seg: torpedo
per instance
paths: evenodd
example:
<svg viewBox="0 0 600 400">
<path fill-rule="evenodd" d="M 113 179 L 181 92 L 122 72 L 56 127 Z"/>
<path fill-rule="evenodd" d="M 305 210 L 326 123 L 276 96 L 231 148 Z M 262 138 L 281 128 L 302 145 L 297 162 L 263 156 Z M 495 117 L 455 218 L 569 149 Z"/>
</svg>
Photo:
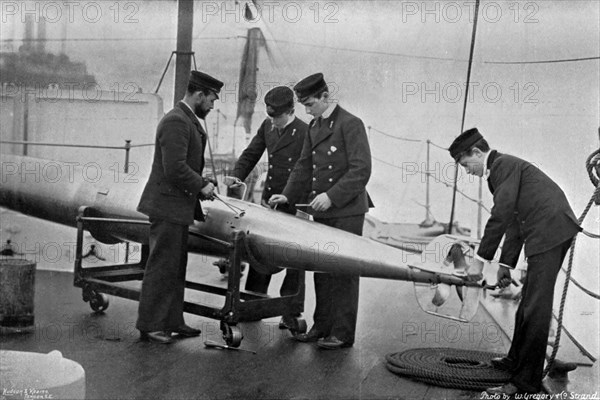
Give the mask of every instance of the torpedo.
<svg viewBox="0 0 600 400">
<path fill-rule="evenodd" d="M 458 254 L 472 257 L 477 242 L 470 238 L 452 235 L 444 235 L 433 240 L 418 257 L 409 252 L 302 218 L 274 211 L 253 203 L 218 195 L 215 200 L 201 202 L 206 217 L 204 222 L 196 221 L 190 227 L 188 251 L 221 257 L 230 255 L 232 235 L 236 232 L 243 233 L 243 250 L 240 254 L 243 259 L 272 272 L 284 267 L 306 271 L 353 274 L 363 277 L 416 282 L 415 290 L 422 308 L 427 312 L 468 322 L 476 311 L 481 284 L 464 280 L 466 262 Z M 86 228 L 95 239 L 103 243 L 136 242 L 144 245 L 148 243 L 149 229 L 146 216 L 135 210 L 145 179 L 116 180 L 114 174 L 104 170 L 91 180 L 81 167 L 55 161 L 16 155 L 3 155 L 1 177 L 0 206 L 29 215 L 76 228 L 80 208 L 85 207 L 90 218 Z M 471 290 L 457 290 L 460 300 L 458 310 L 449 314 L 438 313 L 449 297 L 449 285 Z M 54 174 L 44 174 L 51 166 Z M 100 223 L 103 218 L 109 222 Z"/>
</svg>

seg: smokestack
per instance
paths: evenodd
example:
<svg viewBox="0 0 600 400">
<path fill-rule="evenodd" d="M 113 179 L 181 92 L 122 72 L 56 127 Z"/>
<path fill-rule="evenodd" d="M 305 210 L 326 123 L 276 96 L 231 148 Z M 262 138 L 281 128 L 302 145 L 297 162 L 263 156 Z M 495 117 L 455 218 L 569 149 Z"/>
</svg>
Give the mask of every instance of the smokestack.
<svg viewBox="0 0 600 400">
<path fill-rule="evenodd" d="M 28 50 L 32 49 L 33 33 L 33 16 L 26 13 L 25 18 L 25 32 L 24 36 L 23 49 Z"/>
<path fill-rule="evenodd" d="M 68 19 L 65 18 L 64 21 L 62 29 L 62 34 L 61 49 L 61 53 L 66 55 L 67 49 L 66 50 L 67 42 L 67 35 Z"/>
<path fill-rule="evenodd" d="M 38 27 L 37 31 L 38 35 L 38 39 L 36 47 L 37 52 L 41 53 L 45 52 L 46 36 L 46 22 L 45 18 L 41 17 L 38 23 Z"/>
</svg>

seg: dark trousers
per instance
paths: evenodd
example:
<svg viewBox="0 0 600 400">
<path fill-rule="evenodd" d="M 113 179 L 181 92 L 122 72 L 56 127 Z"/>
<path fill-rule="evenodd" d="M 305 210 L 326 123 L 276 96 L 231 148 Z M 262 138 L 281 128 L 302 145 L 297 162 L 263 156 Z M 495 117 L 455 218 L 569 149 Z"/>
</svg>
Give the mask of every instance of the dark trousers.
<svg viewBox="0 0 600 400">
<path fill-rule="evenodd" d="M 552 315 L 554 288 L 558 273 L 571 243 L 571 239 L 543 253 L 529 257 L 526 277 L 523 284 L 521 301 L 516 312 L 515 327 L 511 347 L 508 354 L 508 358 L 513 361 L 516 368 L 511 378 L 513 384 L 523 390 L 536 393 L 541 390 L 542 378 L 549 332 Z"/>
<path fill-rule="evenodd" d="M 250 263 L 248 274 L 245 285 L 245 290 L 266 294 L 271 280 L 272 274 L 264 274 L 258 271 Z M 285 269 L 285 277 L 280 290 L 280 295 L 282 296 L 295 295 L 298 291 L 298 287 L 299 271 L 294 269 Z M 278 207 L 278 211 L 294 215 L 295 209 L 290 208 L 288 204 Z"/>
<path fill-rule="evenodd" d="M 145 268 L 141 290 L 136 328 L 145 332 L 173 330 L 184 324 L 183 310 L 187 255 L 188 226 L 175 224 L 162 220 L 151 219 L 149 242 L 149 257 Z"/>
<path fill-rule="evenodd" d="M 245 290 L 266 294 L 271 280 L 272 275 L 259 272 L 251 265 L 250 266 L 245 286 Z M 298 292 L 298 287 L 297 283 L 298 279 L 299 271 L 294 269 L 285 269 L 285 277 L 280 290 L 280 296 L 292 295 Z"/>
<path fill-rule="evenodd" d="M 358 308 L 360 276 L 335 273 L 323 273 L 315 272 L 314 277 L 316 300 L 313 329 L 326 336 L 334 336 L 347 343 L 354 343 Z M 362 235 L 364 220 L 364 214 L 354 216 L 334 218 L 315 218 L 316 222 L 343 230 L 358 235 Z"/>
</svg>

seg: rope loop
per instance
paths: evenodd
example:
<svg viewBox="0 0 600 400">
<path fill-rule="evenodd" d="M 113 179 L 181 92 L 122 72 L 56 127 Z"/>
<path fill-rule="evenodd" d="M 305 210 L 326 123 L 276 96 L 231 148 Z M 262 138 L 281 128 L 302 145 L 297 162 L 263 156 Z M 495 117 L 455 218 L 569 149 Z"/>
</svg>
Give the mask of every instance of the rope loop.
<svg viewBox="0 0 600 400">
<path fill-rule="evenodd" d="M 458 389 L 479 391 L 490 387 L 502 385 L 510 379 L 510 373 L 493 368 L 490 361 L 494 357 L 501 357 L 501 354 L 482 351 L 447 348 L 417 348 L 386 355 L 386 368 L 396 374 L 431 385 Z"/>
</svg>

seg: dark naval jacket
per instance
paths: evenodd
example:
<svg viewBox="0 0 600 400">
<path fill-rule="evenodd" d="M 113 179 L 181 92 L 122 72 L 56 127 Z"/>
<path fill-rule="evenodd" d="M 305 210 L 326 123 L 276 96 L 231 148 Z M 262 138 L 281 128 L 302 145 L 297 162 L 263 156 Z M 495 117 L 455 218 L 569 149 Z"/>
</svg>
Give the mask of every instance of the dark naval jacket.
<svg viewBox="0 0 600 400">
<path fill-rule="evenodd" d="M 156 135 L 154 157 L 150 175 L 141 197 L 137 210 L 147 215 L 151 218 L 163 219 L 177 224 L 186 225 L 192 224 L 195 219 L 204 220 L 198 199 L 201 189 L 210 182 L 201 176 L 205 164 L 204 151 L 206 144 L 206 134 L 195 115 L 184 103 L 180 102 L 163 117 L 158 126 Z"/>
<path fill-rule="evenodd" d="M 284 127 L 280 137 L 278 131 L 273 125 L 269 118 L 264 120 L 251 142 L 241 155 L 235 165 L 232 175 L 243 181 L 247 178 L 262 156 L 266 148 L 268 155 L 268 169 L 262 199 L 266 203 L 272 195 L 281 193 L 295 164 L 299 159 L 308 128 L 307 124 L 295 116 L 293 121 Z M 281 208 L 282 211 L 293 213 L 295 209 L 291 204 Z"/>
<path fill-rule="evenodd" d="M 332 206 L 324 212 L 317 212 L 308 207 L 307 211 L 317 218 L 333 218 L 363 214 L 367 212 L 371 203 L 365 188 L 371 174 L 371 155 L 367 136 L 363 122 L 357 117 L 351 114 L 337 104 L 329 117 L 319 122 L 314 118 L 309 125 L 309 132 L 304 142 L 302 153 L 291 174 L 287 184 L 282 193 L 293 204 L 298 201 L 303 189 L 310 187 L 308 202 L 312 201 L 318 194 L 326 192 L 332 202 Z"/>
<path fill-rule="evenodd" d="M 516 266 L 521 250 L 524 247 L 526 257 L 542 253 L 570 239 L 581 229 L 564 193 L 560 187 L 544 173 L 529 162 L 513 156 L 499 153 L 493 149 L 488 158 L 487 168 L 491 171 L 487 183 L 495 201 L 477 253 L 484 260 L 492 260 L 503 236 L 506 235 L 499 262 L 512 268 Z"/>
</svg>

